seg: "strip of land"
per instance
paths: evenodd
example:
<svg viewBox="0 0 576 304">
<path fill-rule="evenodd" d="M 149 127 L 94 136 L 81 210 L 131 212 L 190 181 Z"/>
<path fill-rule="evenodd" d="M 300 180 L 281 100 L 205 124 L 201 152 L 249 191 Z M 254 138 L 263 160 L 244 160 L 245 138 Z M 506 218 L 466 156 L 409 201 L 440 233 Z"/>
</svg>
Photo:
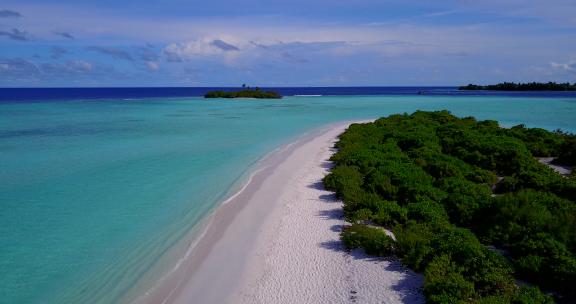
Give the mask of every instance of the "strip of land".
<svg viewBox="0 0 576 304">
<path fill-rule="evenodd" d="M 191 254 L 181 266 L 183 270 L 178 280 L 162 286 L 145 298 L 142 302 L 155 303 L 424 303 L 420 291 L 422 277 L 404 268 L 397 260 L 368 257 L 360 251 L 346 252 L 338 236 L 344 224 L 342 203 L 335 199 L 334 195 L 323 188 L 321 180 L 332 164 L 327 160 L 334 152 L 332 148 L 337 136 L 345 130 L 349 123 L 339 123 L 316 131 L 272 154 L 262 161 L 261 169 L 254 174 L 246 186 L 215 213 L 209 226 Z"/>
</svg>

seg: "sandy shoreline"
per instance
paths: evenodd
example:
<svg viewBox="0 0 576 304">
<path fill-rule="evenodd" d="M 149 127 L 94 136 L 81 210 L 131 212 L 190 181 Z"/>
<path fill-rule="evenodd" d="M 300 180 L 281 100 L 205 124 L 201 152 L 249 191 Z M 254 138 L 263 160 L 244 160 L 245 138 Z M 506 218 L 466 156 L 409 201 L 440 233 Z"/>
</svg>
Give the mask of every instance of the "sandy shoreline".
<svg viewBox="0 0 576 304">
<path fill-rule="evenodd" d="M 339 123 L 320 129 L 273 153 L 263 160 L 259 170 L 255 172 L 243 189 L 215 212 L 208 227 L 194 249 L 173 277 L 165 281 L 148 295 L 139 299 L 138 303 L 424 303 L 419 291 L 422 281 L 422 277 L 403 268 L 398 261 L 372 258 L 365 256 L 360 252 L 345 252 L 339 240 L 339 232 L 344 224 L 342 216 L 342 204 L 329 192 L 323 189 L 321 179 L 328 171 L 330 164 L 327 160 L 333 152 L 332 148 L 337 136 L 345 130 L 349 123 Z"/>
</svg>

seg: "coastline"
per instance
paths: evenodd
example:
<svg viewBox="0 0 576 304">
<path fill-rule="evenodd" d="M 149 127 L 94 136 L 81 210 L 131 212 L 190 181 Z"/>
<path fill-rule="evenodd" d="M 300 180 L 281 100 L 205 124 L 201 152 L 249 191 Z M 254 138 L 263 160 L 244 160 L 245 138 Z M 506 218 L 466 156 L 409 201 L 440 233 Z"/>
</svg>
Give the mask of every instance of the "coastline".
<svg viewBox="0 0 576 304">
<path fill-rule="evenodd" d="M 339 240 L 339 233 L 344 224 L 341 202 L 337 201 L 330 192 L 323 190 L 321 179 L 330 167 L 328 159 L 333 152 L 333 144 L 351 122 L 346 122 L 326 126 L 304 135 L 297 140 L 274 151 L 264 158 L 243 187 L 221 204 L 210 218 L 208 224 L 191 251 L 180 261 L 178 269 L 168 278 L 160 282 L 155 288 L 139 298 L 134 303 L 249 303 L 269 303 L 320 302 L 343 303 L 355 302 L 366 303 L 376 303 L 384 300 L 388 303 L 423 303 L 423 297 L 417 292 L 422 283 L 422 277 L 406 269 L 397 261 L 390 259 L 379 259 L 366 256 L 360 251 L 346 252 Z"/>
<path fill-rule="evenodd" d="M 327 123 L 422 110 L 449 109 L 456 115 L 496 120 L 510 126 L 521 124 L 551 131 L 558 128 L 574 133 L 575 104 L 563 98 L 528 98 L 521 100 L 514 97 L 484 98 L 467 97 L 416 99 L 411 97 L 325 96 L 312 99 L 290 97 L 281 104 L 240 102 L 216 103 L 177 99 L 148 99 L 133 103 L 113 99 L 91 102 L 48 100 L 37 103 L 3 103 L 3 120 L 18 136 L 5 138 L 0 142 L 5 148 L 0 161 L 6 165 L 2 173 L 9 181 L 0 190 L 10 212 L 3 214 L 3 227 L 9 231 L 0 242 L 6 248 L 1 255 L 5 264 L 1 290 L 7 302 L 33 302 L 38 299 L 53 302 L 102 302 L 131 303 L 155 286 L 185 255 L 190 244 L 198 239 L 220 203 L 244 186 L 250 175 L 259 165 L 259 161 L 279 147 Z M 217 167 L 206 166 L 211 173 L 220 168 L 221 172 L 206 177 L 197 170 L 195 159 L 207 150 Z M 10 113 L 28 113 L 35 119 L 25 120 Z M 54 108 L 67 115 L 67 120 L 56 119 Z M 26 178 L 41 178 L 37 183 L 26 183 Z M 207 207 L 196 213 L 195 204 Z M 42 149 L 32 149 L 29 144 L 42 145 Z M 26 130 L 43 130 L 39 135 Z M 235 174 L 225 174 L 232 168 Z M 43 129 L 48 124 L 54 128 Z"/>
</svg>

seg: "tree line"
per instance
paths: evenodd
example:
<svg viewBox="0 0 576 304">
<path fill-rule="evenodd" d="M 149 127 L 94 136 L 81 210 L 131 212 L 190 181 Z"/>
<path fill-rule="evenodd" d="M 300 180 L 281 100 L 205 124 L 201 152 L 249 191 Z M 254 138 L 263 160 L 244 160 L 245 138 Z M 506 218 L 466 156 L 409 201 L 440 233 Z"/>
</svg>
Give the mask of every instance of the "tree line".
<svg viewBox="0 0 576 304">
<path fill-rule="evenodd" d="M 206 98 L 247 98 L 268 99 L 279 99 L 283 97 L 277 92 L 273 91 L 265 91 L 259 88 L 252 89 L 248 87 L 243 87 L 243 89 L 236 91 L 225 91 L 221 90 L 211 91 L 207 92 L 204 96 Z"/>
<path fill-rule="evenodd" d="M 576 83 L 572 84 L 568 83 L 558 83 L 554 82 L 542 83 L 533 82 L 529 83 L 522 83 L 504 82 L 499 84 L 491 85 L 482 85 L 468 84 L 468 85 L 459 87 L 459 90 L 481 90 L 504 91 L 576 91 Z"/>
</svg>

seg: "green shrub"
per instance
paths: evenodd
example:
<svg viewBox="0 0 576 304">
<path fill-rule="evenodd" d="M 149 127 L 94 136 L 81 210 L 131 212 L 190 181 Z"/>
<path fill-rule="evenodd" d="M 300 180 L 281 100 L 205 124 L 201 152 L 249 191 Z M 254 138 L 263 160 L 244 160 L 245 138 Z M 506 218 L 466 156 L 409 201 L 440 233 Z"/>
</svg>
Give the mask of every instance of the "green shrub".
<svg viewBox="0 0 576 304">
<path fill-rule="evenodd" d="M 442 205 L 433 201 L 427 200 L 422 201 L 414 203 L 407 204 L 408 218 L 416 221 L 422 223 L 431 223 L 435 225 L 443 224 L 444 225 L 449 225 L 449 219 L 445 209 Z"/>
<path fill-rule="evenodd" d="M 399 226 L 393 231 L 396 238 L 397 248 L 397 253 L 401 258 L 403 263 L 416 271 L 420 272 L 424 270 L 432 258 L 434 253 L 434 249 L 431 245 L 431 241 L 436 231 L 437 230 L 441 230 L 444 228 L 436 227 L 432 227 L 428 224 L 419 224 L 411 220 L 406 226 Z"/>
<path fill-rule="evenodd" d="M 474 284 L 466 279 L 462 274 L 462 270 L 452 261 L 449 255 L 444 254 L 436 257 L 432 260 L 426 269 L 425 273 L 425 280 L 423 290 L 426 297 L 429 303 L 470 303 L 475 295 Z"/>
<path fill-rule="evenodd" d="M 372 211 L 369 209 L 364 208 L 354 211 L 350 217 L 350 222 L 355 223 L 364 222 L 362 221 L 372 220 Z"/>
<path fill-rule="evenodd" d="M 376 224 L 387 227 L 392 227 L 398 224 L 403 224 L 407 222 L 408 216 L 408 210 L 405 208 L 400 206 L 395 202 L 383 201 L 378 207 L 376 212 L 372 215 L 372 221 Z"/>
<path fill-rule="evenodd" d="M 365 225 L 354 224 L 351 226 L 345 228 L 341 234 L 342 240 L 347 249 L 362 248 L 367 254 L 379 256 L 386 256 L 392 254 L 394 249 L 394 242 L 382 229 L 365 226 Z"/>
<path fill-rule="evenodd" d="M 512 304 L 553 304 L 554 302 L 552 297 L 544 294 L 536 287 L 522 286 L 515 295 L 514 294 L 510 302 Z"/>
<path fill-rule="evenodd" d="M 555 163 L 567 165 L 572 166 L 576 166 L 576 136 L 572 135 L 572 136 L 567 137 L 565 141 L 561 145 L 559 149 L 558 157 L 555 159 Z"/>
</svg>

